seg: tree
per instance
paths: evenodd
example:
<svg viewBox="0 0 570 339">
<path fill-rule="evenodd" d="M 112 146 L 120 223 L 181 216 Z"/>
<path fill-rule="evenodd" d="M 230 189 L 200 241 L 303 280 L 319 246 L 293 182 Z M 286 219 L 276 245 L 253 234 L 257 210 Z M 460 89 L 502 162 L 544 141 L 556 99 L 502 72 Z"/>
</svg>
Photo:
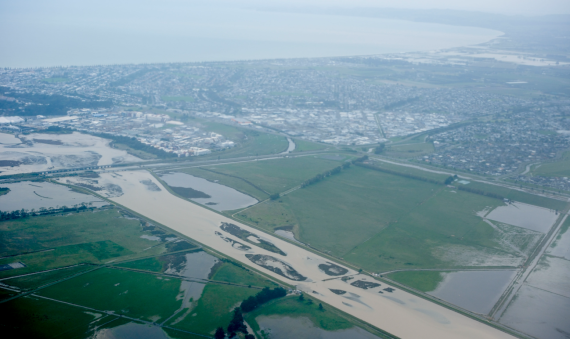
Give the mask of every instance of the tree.
<svg viewBox="0 0 570 339">
<path fill-rule="evenodd" d="M 227 330 L 229 337 L 234 337 L 236 332 L 240 332 L 246 334 L 247 332 L 247 327 L 245 326 L 241 308 L 237 307 L 234 311 L 233 319 L 231 320 Z"/>
<path fill-rule="evenodd" d="M 280 198 L 280 194 L 279 193 L 275 193 L 275 194 L 270 195 L 270 200 L 276 200 Z"/>
<path fill-rule="evenodd" d="M 246 334 L 245 337 L 245 339 L 255 339 L 255 336 L 251 334 Z"/>
<path fill-rule="evenodd" d="M 302 292 L 299 297 L 299 301 L 304 301 L 304 296 Z"/>
<path fill-rule="evenodd" d="M 324 309 L 321 302 L 320 304 L 319 302 L 319 307 L 317 308 L 321 311 L 324 311 Z"/>
<path fill-rule="evenodd" d="M 381 144 L 376 147 L 375 146 L 374 153 L 376 154 L 380 154 L 384 151 L 385 147 L 385 144 Z"/>
<path fill-rule="evenodd" d="M 222 327 L 218 327 L 215 333 L 215 339 L 224 339 L 225 337 L 225 333 L 223 328 Z"/>
<path fill-rule="evenodd" d="M 453 176 L 449 176 L 449 177 L 445 179 L 444 184 L 447 185 L 451 184 L 455 179 Z"/>
</svg>

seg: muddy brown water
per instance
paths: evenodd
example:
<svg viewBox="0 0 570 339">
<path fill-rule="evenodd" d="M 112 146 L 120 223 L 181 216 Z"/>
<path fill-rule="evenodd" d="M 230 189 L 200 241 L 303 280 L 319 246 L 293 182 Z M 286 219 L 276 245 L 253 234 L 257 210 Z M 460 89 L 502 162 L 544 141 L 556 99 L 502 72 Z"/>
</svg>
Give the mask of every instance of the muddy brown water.
<svg viewBox="0 0 570 339">
<path fill-rule="evenodd" d="M 211 208 L 219 211 L 241 209 L 255 204 L 259 201 L 252 197 L 242 193 L 232 188 L 184 173 L 175 172 L 162 175 L 161 179 L 166 182 L 169 186 L 186 188 L 190 188 L 197 191 L 202 192 L 211 197 L 208 198 L 191 198 L 191 200 L 204 205 L 208 204 Z"/>
</svg>

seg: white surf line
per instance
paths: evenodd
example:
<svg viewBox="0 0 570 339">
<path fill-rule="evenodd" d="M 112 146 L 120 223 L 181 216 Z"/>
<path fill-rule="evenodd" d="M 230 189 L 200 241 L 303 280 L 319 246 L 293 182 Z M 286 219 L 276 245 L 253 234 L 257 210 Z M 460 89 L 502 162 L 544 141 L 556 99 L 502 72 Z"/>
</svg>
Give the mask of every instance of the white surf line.
<svg viewBox="0 0 570 339">
<path fill-rule="evenodd" d="M 509 334 L 437 304 L 397 288 L 391 293 L 378 293 L 391 285 L 379 281 L 341 264 L 334 263 L 347 270 L 344 276 L 354 276 L 347 282 L 340 279 L 324 280 L 332 277 L 319 269 L 318 265 L 333 261 L 294 244 L 219 214 L 175 196 L 164 189 L 160 191 L 150 191 L 139 181 L 150 180 L 160 187 L 164 186 L 147 171 L 130 171 L 121 178 L 114 178 L 108 174 L 101 175 L 106 179 L 122 187 L 124 195 L 110 199 L 129 209 L 194 240 L 216 251 L 289 286 L 294 285 L 296 289 L 304 291 L 325 304 L 334 307 L 376 327 L 402 338 L 436 338 L 440 339 L 473 338 L 513 338 Z M 242 240 L 223 231 L 220 226 L 223 222 L 231 223 L 254 234 L 260 234 L 288 255 L 283 256 L 253 245 L 247 252 L 234 247 L 223 238 L 241 242 Z M 295 281 L 253 263 L 245 254 L 273 257 L 293 267 L 303 277 L 307 278 L 303 281 Z M 360 288 L 350 284 L 357 281 L 372 282 L 380 285 L 366 289 Z M 346 291 L 351 300 L 334 293 L 330 289 Z M 214 233 L 222 233 L 222 238 Z"/>
</svg>

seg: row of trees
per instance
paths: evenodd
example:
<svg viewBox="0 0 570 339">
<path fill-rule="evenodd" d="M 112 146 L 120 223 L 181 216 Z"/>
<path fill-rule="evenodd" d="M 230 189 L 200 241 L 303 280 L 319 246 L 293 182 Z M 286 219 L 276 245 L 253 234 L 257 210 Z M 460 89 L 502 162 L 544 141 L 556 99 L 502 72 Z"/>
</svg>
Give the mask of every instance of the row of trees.
<svg viewBox="0 0 570 339">
<path fill-rule="evenodd" d="M 505 197 L 501 195 L 495 193 L 489 192 L 484 191 L 479 189 L 471 188 L 463 186 L 459 186 L 458 189 L 464 191 L 489 197 L 498 199 L 502 200 L 506 198 Z"/>
<path fill-rule="evenodd" d="M 444 184 L 441 181 L 427 178 L 410 174 L 404 173 L 383 168 L 371 165 L 370 164 L 356 163 L 356 165 L 377 171 L 386 173 L 403 177 L 416 180 L 427 182 L 439 185 L 440 185 Z"/>
<path fill-rule="evenodd" d="M 276 288 L 272 290 L 266 287 L 260 292 L 254 296 L 251 296 L 247 299 L 242 302 L 240 307 L 243 311 L 247 313 L 252 311 L 262 304 L 274 299 L 280 298 L 286 296 L 286 290 L 280 287 Z"/>
<path fill-rule="evenodd" d="M 36 211 L 35 209 L 29 210 L 24 209 L 8 212 L 0 211 L 0 221 L 11 220 L 28 217 L 29 216 L 40 216 L 61 213 L 77 212 L 85 210 L 88 208 L 86 204 L 79 204 L 72 207 L 63 206 L 56 208 L 43 208 L 43 207 Z"/>
<path fill-rule="evenodd" d="M 344 165 L 338 166 L 329 171 L 324 172 L 320 174 L 318 174 L 312 178 L 306 180 L 301 184 L 301 188 L 304 188 L 308 186 L 316 183 L 332 175 L 335 175 L 341 173 L 341 171 L 349 168 L 351 164 L 351 162 L 346 162 L 342 164 Z"/>
<path fill-rule="evenodd" d="M 244 322 L 243 316 L 243 312 L 250 312 L 257 308 L 258 306 L 271 300 L 286 296 L 286 290 L 280 287 L 276 288 L 272 290 L 266 287 L 260 292 L 255 295 L 250 297 L 242 302 L 240 306 L 235 309 L 232 319 L 227 328 L 228 338 L 234 338 L 238 332 L 244 334 L 246 339 L 255 339 L 254 334 L 248 334 L 247 328 Z M 226 338 L 226 333 L 222 327 L 218 327 L 215 333 L 215 339 L 222 339 Z"/>
</svg>

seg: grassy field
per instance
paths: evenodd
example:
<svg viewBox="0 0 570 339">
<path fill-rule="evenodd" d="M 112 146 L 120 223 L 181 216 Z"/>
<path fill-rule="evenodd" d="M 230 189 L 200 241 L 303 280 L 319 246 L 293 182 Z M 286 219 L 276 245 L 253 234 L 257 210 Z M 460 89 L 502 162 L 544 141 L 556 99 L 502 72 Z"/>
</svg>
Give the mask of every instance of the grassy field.
<svg viewBox="0 0 570 339">
<path fill-rule="evenodd" d="M 411 167 L 402 166 L 384 162 L 382 161 L 375 161 L 371 160 L 372 164 L 377 167 L 406 174 L 417 176 L 433 180 L 437 180 L 443 182 L 450 175 L 430 172 L 415 168 Z"/>
<path fill-rule="evenodd" d="M 437 286 L 443 279 L 441 272 L 433 271 L 405 271 L 401 272 L 396 272 L 388 275 L 387 277 L 395 281 L 403 284 L 420 291 L 425 292 L 429 292 L 435 290 Z"/>
<path fill-rule="evenodd" d="M 165 242 L 148 240 L 140 237 L 144 235 L 154 235 L 148 231 L 143 231 L 140 220 L 124 218 L 117 209 L 111 209 L 68 214 L 64 216 L 60 215 L 24 218 L 0 223 L 0 256 L 10 256 L 0 260 L 0 265 L 21 261 L 28 267 L 0 272 L 0 277 L 5 277 L 82 263 L 90 263 L 99 264 L 115 259 L 157 254 L 167 251 Z"/>
<path fill-rule="evenodd" d="M 92 334 L 90 330 L 90 326 L 106 323 L 115 317 L 109 316 L 105 316 L 72 306 L 39 298 L 27 296 L 19 298 L 8 302 L 2 305 L 3 315 L 0 319 L 0 327 L 5 334 L 10 333 L 17 334 L 17 338 L 85 338 Z"/>
<path fill-rule="evenodd" d="M 561 159 L 555 162 L 544 163 L 540 166 L 532 171 L 532 174 L 536 176 L 566 177 L 570 177 L 570 150 L 564 153 Z"/>
<path fill-rule="evenodd" d="M 212 279 L 213 280 L 232 283 L 244 285 L 249 285 L 259 287 L 268 287 L 272 288 L 277 287 L 277 284 L 245 269 L 228 263 L 224 263 L 216 272 Z"/>
<path fill-rule="evenodd" d="M 102 310 L 110 310 L 133 317 L 149 321 L 156 321 L 163 320 L 174 313 L 181 306 L 181 300 L 177 297 L 180 293 L 179 289 L 181 280 L 173 278 L 165 278 L 143 273 L 107 268 L 102 268 L 97 270 L 51 286 L 40 291 L 40 295 L 67 302 Z"/>
<path fill-rule="evenodd" d="M 434 151 L 433 145 L 430 143 L 425 143 L 417 143 L 403 144 L 393 145 L 386 148 L 385 155 L 400 158 L 411 158 L 429 154 L 433 153 Z"/>
<path fill-rule="evenodd" d="M 88 271 L 89 270 L 93 270 L 96 266 L 88 265 L 81 265 L 74 267 L 47 272 L 30 275 L 3 280 L 2 283 L 11 286 L 16 287 L 23 291 L 35 289 L 35 288 L 67 278 L 79 273 Z"/>
<path fill-rule="evenodd" d="M 519 256 L 518 252 L 503 244 L 500 240 L 517 238 L 515 246 L 523 247 L 536 238 L 535 234 L 515 234 L 516 228 L 503 228 L 504 233 L 497 232 L 475 214 L 479 211 L 504 204 L 501 200 L 457 190 L 443 186 L 358 167 L 353 167 L 338 175 L 330 177 L 321 182 L 293 192 L 275 201 L 269 201 L 237 214 L 238 218 L 273 232 L 276 227 L 291 225 L 298 240 L 373 272 L 407 268 L 446 268 L 463 267 L 464 263 L 457 261 L 450 255 L 440 254 L 459 248 L 484 256 Z M 525 247 L 518 250 L 525 251 L 531 250 Z"/>
<path fill-rule="evenodd" d="M 299 240 L 338 256 L 343 256 L 356 246 L 379 232 L 391 223 L 401 218 L 407 211 L 420 203 L 431 195 L 438 186 L 431 184 L 407 179 L 353 166 L 338 175 L 332 176 L 318 183 L 296 191 L 280 199 L 283 202 L 275 201 L 257 206 L 239 214 L 268 229 L 280 226 L 290 225 L 295 221 L 299 226 Z M 268 215 L 271 219 L 266 221 Z"/>
<path fill-rule="evenodd" d="M 565 208 L 568 204 L 568 202 L 553 199 L 532 194 L 510 189 L 504 187 L 476 182 L 472 182 L 465 186 L 471 188 L 477 189 L 501 195 L 508 199 L 525 203 L 543 207 L 552 209 L 561 210 Z"/>
<path fill-rule="evenodd" d="M 305 180 L 325 171 L 329 170 L 342 164 L 341 161 L 323 159 L 315 156 L 302 156 L 304 157 L 284 158 L 216 166 L 212 166 L 201 168 L 191 168 L 182 171 L 187 173 L 205 178 L 209 180 L 218 180 L 220 184 L 226 185 L 234 188 L 252 196 L 260 200 L 266 199 L 270 194 L 283 192 L 300 184 Z M 208 170 L 214 171 L 219 173 L 209 172 Z"/>
<path fill-rule="evenodd" d="M 326 149 L 329 146 L 300 139 L 294 139 L 294 141 L 296 145 L 295 150 L 292 152 L 300 152 L 313 151 Z"/>
</svg>

